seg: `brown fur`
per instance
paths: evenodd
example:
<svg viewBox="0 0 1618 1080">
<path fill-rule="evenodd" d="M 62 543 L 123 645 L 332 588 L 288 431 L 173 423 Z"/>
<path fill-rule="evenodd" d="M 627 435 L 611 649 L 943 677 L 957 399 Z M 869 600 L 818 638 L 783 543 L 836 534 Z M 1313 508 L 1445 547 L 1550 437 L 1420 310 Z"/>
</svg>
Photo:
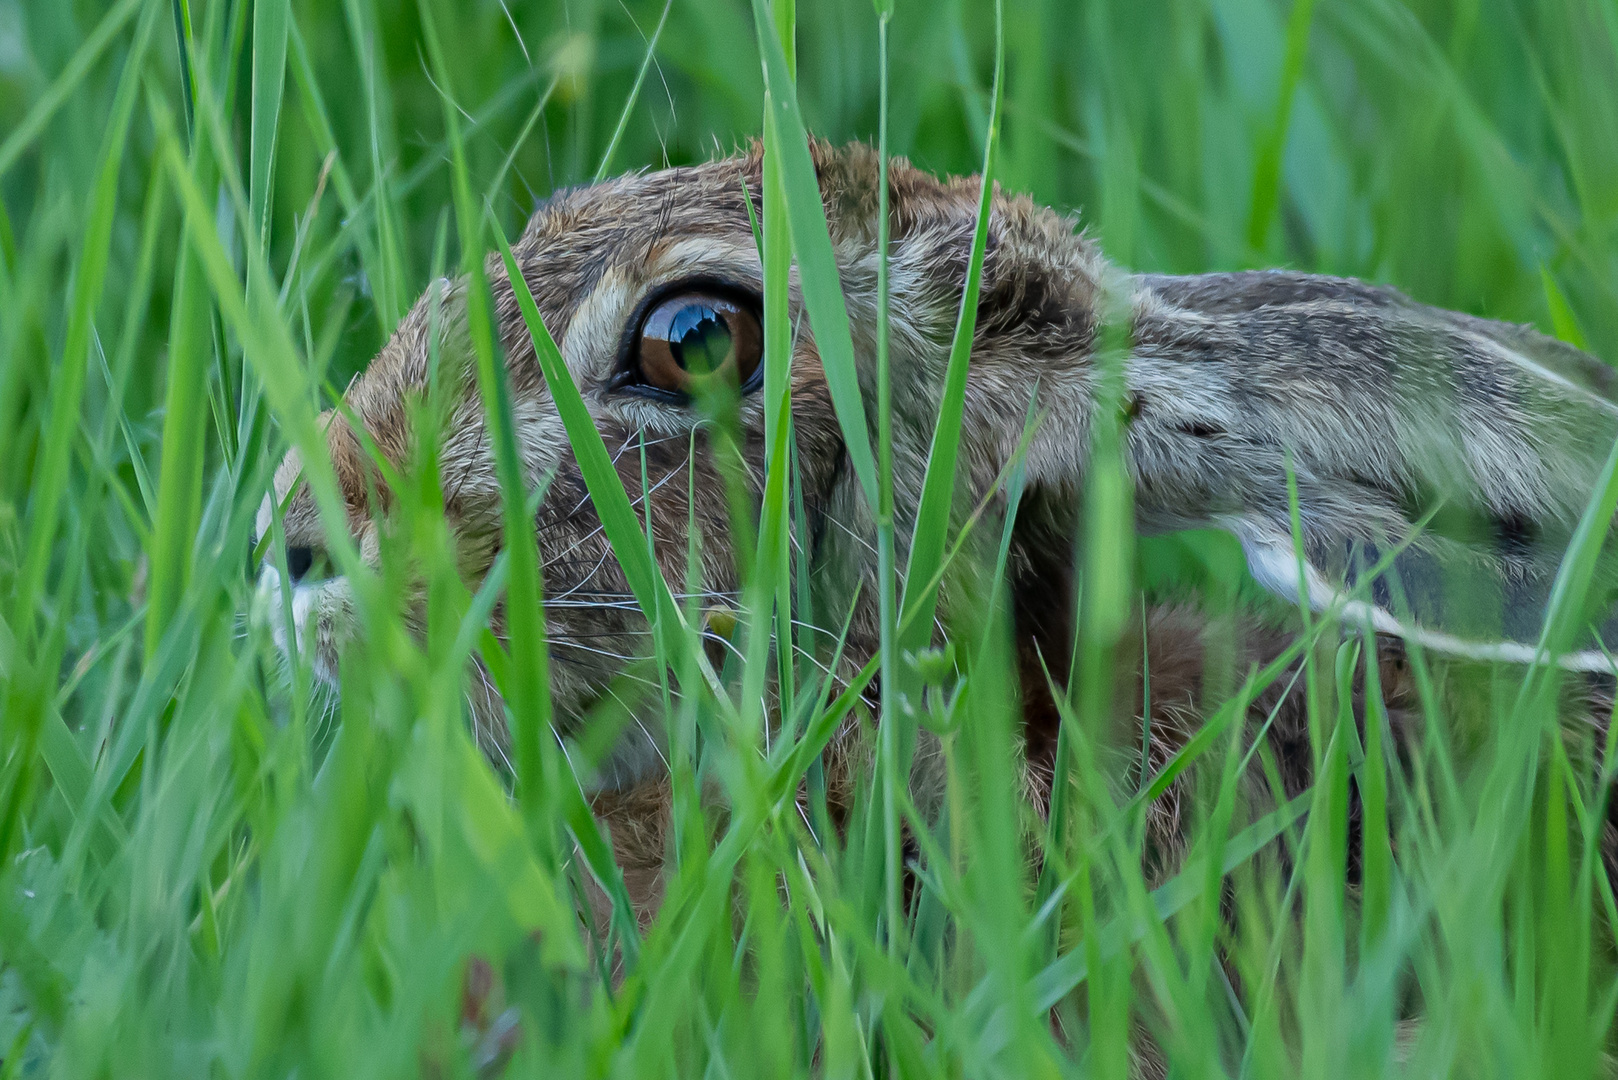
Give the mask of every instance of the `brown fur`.
<svg viewBox="0 0 1618 1080">
<path fill-rule="evenodd" d="M 1474 567 L 1514 612 L 1548 579 L 1547 554 L 1574 524 L 1618 423 L 1611 373 L 1589 358 L 1527 330 L 1422 307 L 1381 286 L 1286 273 L 1134 278 L 1111 266 L 1074 220 L 1015 195 L 995 194 L 960 448 L 960 494 L 969 501 L 988 496 L 1017 448 L 1031 406 L 1040 423 L 1026 451 L 1027 492 L 1010 551 L 1032 764 L 1049 759 L 1056 726 L 1036 661 L 1070 652 L 1071 563 L 1097 388 L 1096 342 L 1109 316 L 1129 321 L 1127 458 L 1143 531 L 1215 525 L 1239 536 L 1261 581 L 1284 595 L 1293 591 L 1287 477 L 1295 476 L 1307 551 L 1327 603 L 1354 574 L 1354 554 L 1410 541 L 1410 554 Z M 716 445 L 691 410 L 609 389 L 631 313 L 650 290 L 699 275 L 757 293 L 762 277 L 745 201 L 763 188 L 757 147 L 730 158 L 558 192 L 535 212 L 514 254 L 630 492 L 640 492 L 644 443 L 655 554 L 671 584 L 686 580 L 687 520 L 701 528 L 703 602 L 727 603 L 739 586 Z M 487 263 L 528 478 L 550 484 L 537 518 L 558 722 L 567 731 L 648 646 L 646 627 L 600 527 L 498 258 Z M 912 530 L 970 248 L 979 188 L 976 178 L 939 180 L 895 159 L 890 173 L 894 464 L 901 545 Z M 500 498 L 480 400 L 469 373 L 462 285 L 439 282 L 418 302 L 344 398 L 383 457 L 401 467 L 415 454 L 412 403 L 426 395 L 434 331 L 451 404 L 436 458 L 464 578 L 475 586 L 498 554 Z M 795 280 L 792 409 L 807 512 L 813 595 L 824 622 L 854 608 L 847 657 L 856 666 L 876 651 L 874 524 L 853 475 Z M 878 160 L 868 147 L 812 145 L 849 312 L 868 418 L 873 417 Z M 633 727 L 607 767 L 596 799 L 635 893 L 647 907 L 656 902 L 668 807 L 655 728 Z M 1205 623 L 1184 609 L 1150 613 L 1153 763 L 1162 763 L 1201 722 Z M 388 494 L 346 421 L 331 421 L 329 443 L 362 555 L 377 559 L 375 528 Z M 341 581 L 309 594 L 322 670 L 332 671 L 348 602 Z M 1285 701 L 1271 734 L 1292 791 L 1308 783 L 1299 704 Z M 1418 535 L 1413 523 L 1441 502 L 1485 523 L 1483 538 Z M 1153 813 L 1153 844 L 1163 871 L 1175 861 L 1184 820 L 1174 790 Z M 472 712 L 490 753 L 504 753 L 502 706 L 480 671 Z M 311 497 L 299 489 L 284 512 L 289 544 L 319 547 L 323 533 Z M 761 482 L 763 420 L 756 394 L 742 400 L 743 452 L 754 488 Z M 1237 671 L 1276 654 L 1283 638 L 1251 624 L 1234 637 Z M 1415 624 L 1380 594 L 1372 612 L 1381 628 L 1415 632 Z M 275 494 L 283 497 L 299 475 L 295 456 L 278 472 Z M 833 785 L 846 787 L 860 764 L 851 753 Z M 1404 685 L 1391 667 L 1384 680 L 1397 703 Z M 1385 637 L 1382 664 L 1394 664 L 1399 644 Z M 1277 701 L 1266 696 L 1252 706 L 1260 719 Z M 1414 582 L 1429 564 L 1409 562 Z"/>
</svg>

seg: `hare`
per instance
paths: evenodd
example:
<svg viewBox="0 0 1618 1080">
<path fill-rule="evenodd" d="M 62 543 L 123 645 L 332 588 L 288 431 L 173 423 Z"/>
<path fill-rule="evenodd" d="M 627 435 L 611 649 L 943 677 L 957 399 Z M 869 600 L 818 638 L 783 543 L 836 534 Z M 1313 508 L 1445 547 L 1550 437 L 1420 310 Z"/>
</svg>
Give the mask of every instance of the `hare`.
<svg viewBox="0 0 1618 1080">
<path fill-rule="evenodd" d="M 1127 319 L 1125 456 L 1142 533 L 1210 526 L 1236 535 L 1257 581 L 1280 596 L 1321 608 L 1341 600 L 1380 631 L 1382 680 L 1398 725 L 1406 693 L 1401 640 L 1486 659 L 1529 660 L 1556 561 L 1584 509 L 1618 431 L 1616 375 L 1588 355 L 1525 328 L 1422 306 L 1383 286 L 1279 271 L 1180 277 L 1128 274 L 1112 266 L 1072 219 L 1017 195 L 995 194 L 958 458 L 962 499 L 987 497 L 1025 437 L 1025 489 L 1010 548 L 1011 608 L 1023 664 L 1031 788 L 1055 736 L 1039 705 L 1040 661 L 1064 679 L 1072 632 L 1073 549 L 1096 397 L 1096 354 L 1109 310 Z M 656 558 L 670 583 L 686 580 L 688 520 L 701 527 L 701 589 L 719 599 L 739 590 L 724 476 L 693 400 L 705 381 L 723 380 L 737 392 L 743 458 L 763 462 L 761 265 L 746 201 L 763 189 L 758 147 L 708 164 L 641 173 L 557 193 L 535 212 L 513 253 L 630 493 L 641 492 L 643 453 Z M 565 734 L 635 657 L 650 654 L 647 627 L 600 526 L 499 259 L 487 263 L 529 484 L 546 484 L 537 517 L 557 723 Z M 980 187 L 977 178 L 939 180 L 895 158 L 890 173 L 893 460 L 901 546 L 911 533 L 966 270 Z M 411 456 L 408 402 L 426 391 L 431 327 L 442 325 L 454 404 L 439 455 L 446 511 L 467 581 L 480 582 L 500 547 L 500 487 L 465 344 L 463 286 L 436 282 L 344 397 L 375 450 L 398 464 Z M 856 666 L 877 652 L 874 521 L 852 468 L 794 280 L 791 405 L 808 535 L 802 535 L 818 612 L 853 612 L 845 654 Z M 852 328 L 867 416 L 874 422 L 879 159 L 869 147 L 811 145 Z M 658 729 L 632 725 L 593 790 L 639 903 L 655 903 L 664 796 Z M 332 676 L 351 598 L 342 578 L 316 579 L 324 532 L 293 452 L 276 473 L 273 502 L 282 505 L 295 617 L 322 673 Z M 1150 642 L 1154 755 L 1167 755 L 1195 729 L 1206 631 L 1190 609 L 1163 607 L 1134 628 Z M 376 558 L 375 479 L 358 433 L 332 413 L 327 437 L 361 553 Z M 1306 785 L 1310 754 L 1296 702 L 1272 726 L 1290 788 Z M 473 700 L 477 736 L 497 756 L 506 741 L 501 700 L 487 691 Z M 1255 626 L 1237 649 L 1241 665 L 1279 653 L 1286 636 Z M 1588 646 L 1560 658 L 1569 669 L 1607 672 L 1605 654 Z M 1170 807 L 1157 818 L 1157 848 L 1172 862 L 1177 816 Z M 831 797 L 845 796 L 857 763 L 844 742 Z M 1295 486 L 1305 573 L 1295 557 L 1289 479 Z M 1591 676 L 1579 691 L 1608 702 L 1606 684 Z M 1366 572 L 1387 555 L 1392 572 Z"/>
</svg>

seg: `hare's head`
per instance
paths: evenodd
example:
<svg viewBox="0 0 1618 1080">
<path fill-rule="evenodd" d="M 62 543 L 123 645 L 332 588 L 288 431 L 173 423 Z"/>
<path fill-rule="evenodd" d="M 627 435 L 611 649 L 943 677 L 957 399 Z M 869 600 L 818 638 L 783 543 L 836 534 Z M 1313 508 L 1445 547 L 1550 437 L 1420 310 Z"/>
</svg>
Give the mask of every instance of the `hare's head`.
<svg viewBox="0 0 1618 1080">
<path fill-rule="evenodd" d="M 1328 603 L 1377 555 L 1402 544 L 1412 579 L 1361 594 L 1386 629 L 1420 622 L 1423 568 L 1438 558 L 1482 567 L 1511 623 L 1550 563 L 1543 557 L 1576 521 L 1617 424 L 1604 369 L 1581 354 L 1524 330 L 1420 307 L 1385 289 L 1288 273 L 1134 278 L 1114 271 L 1072 220 L 1019 197 L 995 197 L 958 455 L 960 506 L 988 497 L 1015 457 L 1024 483 L 1009 561 L 1016 626 L 1051 663 L 1066 655 L 1074 544 L 1091 430 L 1104 311 L 1126 323 L 1126 454 L 1143 531 L 1214 525 L 1237 534 L 1261 583 L 1296 596 L 1288 473 L 1296 489 L 1311 602 Z M 513 254 L 633 501 L 648 515 L 658 564 L 676 594 L 698 591 L 702 608 L 726 605 L 739 589 L 737 533 L 761 490 L 764 458 L 762 264 L 753 222 L 761 215 L 761 158 L 756 151 L 697 166 L 629 176 L 556 194 L 535 213 Z M 429 290 L 345 396 L 346 414 L 329 420 L 328 441 L 361 557 L 377 559 L 391 495 L 372 455 L 402 466 L 415 450 L 414 402 L 439 377 L 450 401 L 436 463 L 463 578 L 475 588 L 501 548 L 501 492 L 466 340 L 464 287 L 443 282 Z M 647 627 L 598 519 L 500 260 L 487 264 L 527 482 L 541 494 L 536 520 L 558 723 L 574 720 L 650 649 Z M 942 182 L 895 160 L 890 173 L 892 401 L 900 567 L 918 503 L 970 252 L 980 185 L 973 179 Z M 876 639 L 874 522 L 848 452 L 794 273 L 791 303 L 791 411 L 803 527 L 794 534 L 821 623 L 839 623 L 853 611 L 848 655 L 869 655 Z M 812 148 L 851 327 L 865 412 L 875 433 L 879 162 L 868 148 Z M 323 574 L 324 528 L 290 458 L 275 478 L 294 586 L 294 615 L 329 675 L 351 606 L 344 580 Z M 1438 506 L 1466 525 L 1441 536 L 1428 519 Z M 498 699 L 486 700 L 483 730 L 500 732 Z"/>
</svg>

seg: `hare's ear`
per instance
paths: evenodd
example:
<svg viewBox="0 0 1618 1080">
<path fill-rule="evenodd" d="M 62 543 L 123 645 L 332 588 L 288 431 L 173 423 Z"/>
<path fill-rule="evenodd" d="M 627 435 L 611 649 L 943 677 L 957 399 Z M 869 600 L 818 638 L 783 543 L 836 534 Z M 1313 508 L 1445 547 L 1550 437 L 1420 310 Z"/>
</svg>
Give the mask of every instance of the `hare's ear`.
<svg viewBox="0 0 1618 1080">
<path fill-rule="evenodd" d="M 1345 280 L 1275 272 L 1135 279 L 1129 382 L 1134 416 L 1129 435 L 1141 527 L 1147 531 L 1214 525 L 1239 537 L 1256 580 L 1283 597 L 1304 597 L 1316 610 L 1343 603 L 1347 615 L 1449 652 L 1512 661 L 1532 657 L 1554 573 L 1618 430 L 1614 373 L 1587 355 L 1528 330 L 1416 305 L 1394 291 Z M 1618 638 L 1607 637 L 1617 559 L 1603 559 L 1587 615 L 1592 633 L 1565 666 L 1610 669 L 1599 638 L 1618 650 Z M 1298 546 L 1289 487 L 1296 492 Z"/>
</svg>

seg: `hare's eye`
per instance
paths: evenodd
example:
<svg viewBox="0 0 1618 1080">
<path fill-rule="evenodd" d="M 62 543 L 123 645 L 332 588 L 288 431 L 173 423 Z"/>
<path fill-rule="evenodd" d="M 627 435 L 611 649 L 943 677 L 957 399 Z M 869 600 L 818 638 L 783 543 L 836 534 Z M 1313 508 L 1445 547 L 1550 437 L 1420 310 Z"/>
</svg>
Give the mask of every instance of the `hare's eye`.
<svg viewBox="0 0 1618 1080">
<path fill-rule="evenodd" d="M 634 349 L 634 370 L 625 373 L 642 386 L 685 397 L 700 396 L 704 390 L 726 385 L 734 389 L 750 389 L 761 362 L 762 334 L 758 319 L 752 310 L 728 296 L 691 291 L 671 296 L 655 304 L 644 317 Z"/>
</svg>

